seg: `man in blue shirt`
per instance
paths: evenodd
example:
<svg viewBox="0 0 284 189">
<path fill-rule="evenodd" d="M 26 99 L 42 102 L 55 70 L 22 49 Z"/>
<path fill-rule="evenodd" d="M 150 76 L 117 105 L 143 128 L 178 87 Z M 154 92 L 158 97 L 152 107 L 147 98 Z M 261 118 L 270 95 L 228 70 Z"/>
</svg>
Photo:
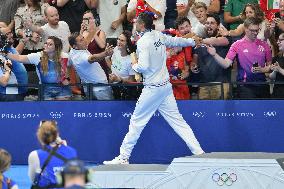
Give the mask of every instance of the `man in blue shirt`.
<svg viewBox="0 0 284 189">
<path fill-rule="evenodd" d="M 0 56 L 0 60 L 1 59 L 3 63 L 0 72 L 0 101 L 17 101 L 24 100 L 24 95 L 27 91 L 27 87 L 23 86 L 17 87 L 10 87 L 6 85 L 8 85 L 12 84 L 23 85 L 27 85 L 28 83 L 28 77 L 27 72 L 23 64 L 19 62 L 15 61 L 10 61 L 10 59 L 8 64 L 6 57 Z M 8 44 L 13 44 L 14 41 L 12 32 L 10 31 L 9 31 L 4 34 L 1 34 L 0 35 L 2 35 L 1 40 L 6 40 L 1 44 L 7 44 L 3 50 L 10 53 L 14 54 L 18 54 L 18 51 L 13 46 Z M 7 66 L 11 64 L 11 67 Z"/>
</svg>

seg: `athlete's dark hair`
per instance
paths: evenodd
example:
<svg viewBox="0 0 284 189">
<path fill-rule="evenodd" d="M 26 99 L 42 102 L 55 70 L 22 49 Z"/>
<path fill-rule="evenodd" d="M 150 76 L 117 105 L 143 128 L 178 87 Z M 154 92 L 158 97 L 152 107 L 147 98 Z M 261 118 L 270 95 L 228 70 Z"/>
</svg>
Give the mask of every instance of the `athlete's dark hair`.
<svg viewBox="0 0 284 189">
<path fill-rule="evenodd" d="M 151 30 L 153 27 L 153 20 L 152 16 L 147 13 L 143 12 L 139 14 L 137 20 L 137 22 L 142 23 L 144 23 L 145 29 Z"/>
</svg>

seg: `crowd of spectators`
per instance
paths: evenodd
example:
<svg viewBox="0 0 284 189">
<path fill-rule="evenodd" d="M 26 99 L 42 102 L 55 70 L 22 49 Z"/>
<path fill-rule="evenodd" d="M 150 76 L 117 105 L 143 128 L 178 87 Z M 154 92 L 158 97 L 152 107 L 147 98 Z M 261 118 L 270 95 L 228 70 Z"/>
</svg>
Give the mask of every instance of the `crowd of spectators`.
<svg viewBox="0 0 284 189">
<path fill-rule="evenodd" d="M 141 86 L 131 86 L 140 82 L 135 80 L 135 73 L 131 66 L 131 53 L 135 52 L 135 43 L 139 38 L 140 34 L 135 31 L 135 22 L 139 13 L 147 11 L 154 19 L 153 28 L 167 35 L 188 37 L 197 36 L 202 39 L 202 44 L 193 48 L 167 48 L 168 57 L 166 63 L 168 68 L 176 99 L 192 99 L 196 97 L 200 99 L 259 98 L 282 98 L 283 56 L 281 37 L 284 30 L 284 0 L 278 0 L 178 0 L 174 1 L 166 0 L 3 0 L 0 9 L 0 29 L 1 35 L 0 54 L 0 101 L 17 101 L 40 95 L 45 100 L 62 100 L 83 99 L 87 96 L 97 100 L 134 100 L 138 98 Z M 26 87 L 34 84 L 42 84 L 43 87 Z M 276 81 L 275 86 L 269 81 Z"/>
</svg>

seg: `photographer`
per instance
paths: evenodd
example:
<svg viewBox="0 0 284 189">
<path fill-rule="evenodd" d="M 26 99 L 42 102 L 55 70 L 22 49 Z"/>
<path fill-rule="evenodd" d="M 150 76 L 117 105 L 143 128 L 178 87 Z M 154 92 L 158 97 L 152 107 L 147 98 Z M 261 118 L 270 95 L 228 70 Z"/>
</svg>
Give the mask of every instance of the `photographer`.
<svg viewBox="0 0 284 189">
<path fill-rule="evenodd" d="M 84 189 L 86 184 L 87 184 L 88 178 L 88 170 L 85 166 L 83 162 L 79 160 L 69 160 L 65 165 L 61 174 L 62 182 L 61 184 L 63 185 L 65 189 Z"/>
<path fill-rule="evenodd" d="M 0 62 L 1 67 L 0 76 L 0 101 L 19 101 L 24 100 L 24 94 L 25 94 L 27 90 L 25 86 L 15 87 L 7 87 L 7 85 L 12 84 L 24 85 L 28 84 L 28 79 L 27 72 L 24 66 L 20 62 L 16 61 L 11 61 L 4 57 L 5 56 L 0 56 L 1 61 Z M 8 32 L 4 34 L 0 33 L 0 52 L 4 54 L 8 53 L 15 54 L 20 54 L 17 52 L 23 50 L 23 44 L 24 43 L 20 42 L 16 49 L 12 45 L 14 41 L 13 36 L 11 30 L 8 30 Z"/>
</svg>

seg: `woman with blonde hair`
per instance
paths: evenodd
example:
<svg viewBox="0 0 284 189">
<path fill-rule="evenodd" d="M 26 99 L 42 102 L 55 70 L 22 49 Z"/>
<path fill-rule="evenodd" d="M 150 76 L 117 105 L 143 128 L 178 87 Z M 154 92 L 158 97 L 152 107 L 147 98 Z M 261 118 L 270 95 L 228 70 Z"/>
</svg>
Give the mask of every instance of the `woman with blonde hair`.
<svg viewBox="0 0 284 189">
<path fill-rule="evenodd" d="M 62 41 L 58 38 L 54 36 L 50 36 L 45 43 L 43 51 L 26 55 L 13 54 L 9 53 L 5 56 L 11 60 L 15 60 L 22 63 L 31 64 L 35 64 L 39 71 L 40 79 L 42 84 L 49 84 L 46 86 L 44 86 L 44 100 L 69 100 L 71 96 L 70 86 L 65 86 L 69 84 L 68 69 L 67 65 L 68 59 L 68 54 L 62 52 L 63 44 L 62 46 Z M 63 84 L 64 86 L 58 86 Z"/>
<path fill-rule="evenodd" d="M 0 148 L 0 189 L 18 189 L 18 186 L 10 179 L 3 175 L 3 173 L 9 169 L 11 162 L 11 155 L 5 150 Z"/>
<path fill-rule="evenodd" d="M 48 120 L 46 121 L 41 121 L 39 127 L 37 131 L 37 136 L 38 140 L 42 146 L 42 149 L 35 150 L 30 153 L 28 159 L 28 173 L 29 177 L 34 185 L 41 187 L 52 187 L 56 186 L 56 172 L 61 170 L 65 162 L 68 160 L 77 158 L 77 153 L 75 149 L 69 146 L 67 146 L 66 141 L 62 141 L 59 136 L 59 132 L 57 126 L 57 122 L 52 120 Z"/>
</svg>

